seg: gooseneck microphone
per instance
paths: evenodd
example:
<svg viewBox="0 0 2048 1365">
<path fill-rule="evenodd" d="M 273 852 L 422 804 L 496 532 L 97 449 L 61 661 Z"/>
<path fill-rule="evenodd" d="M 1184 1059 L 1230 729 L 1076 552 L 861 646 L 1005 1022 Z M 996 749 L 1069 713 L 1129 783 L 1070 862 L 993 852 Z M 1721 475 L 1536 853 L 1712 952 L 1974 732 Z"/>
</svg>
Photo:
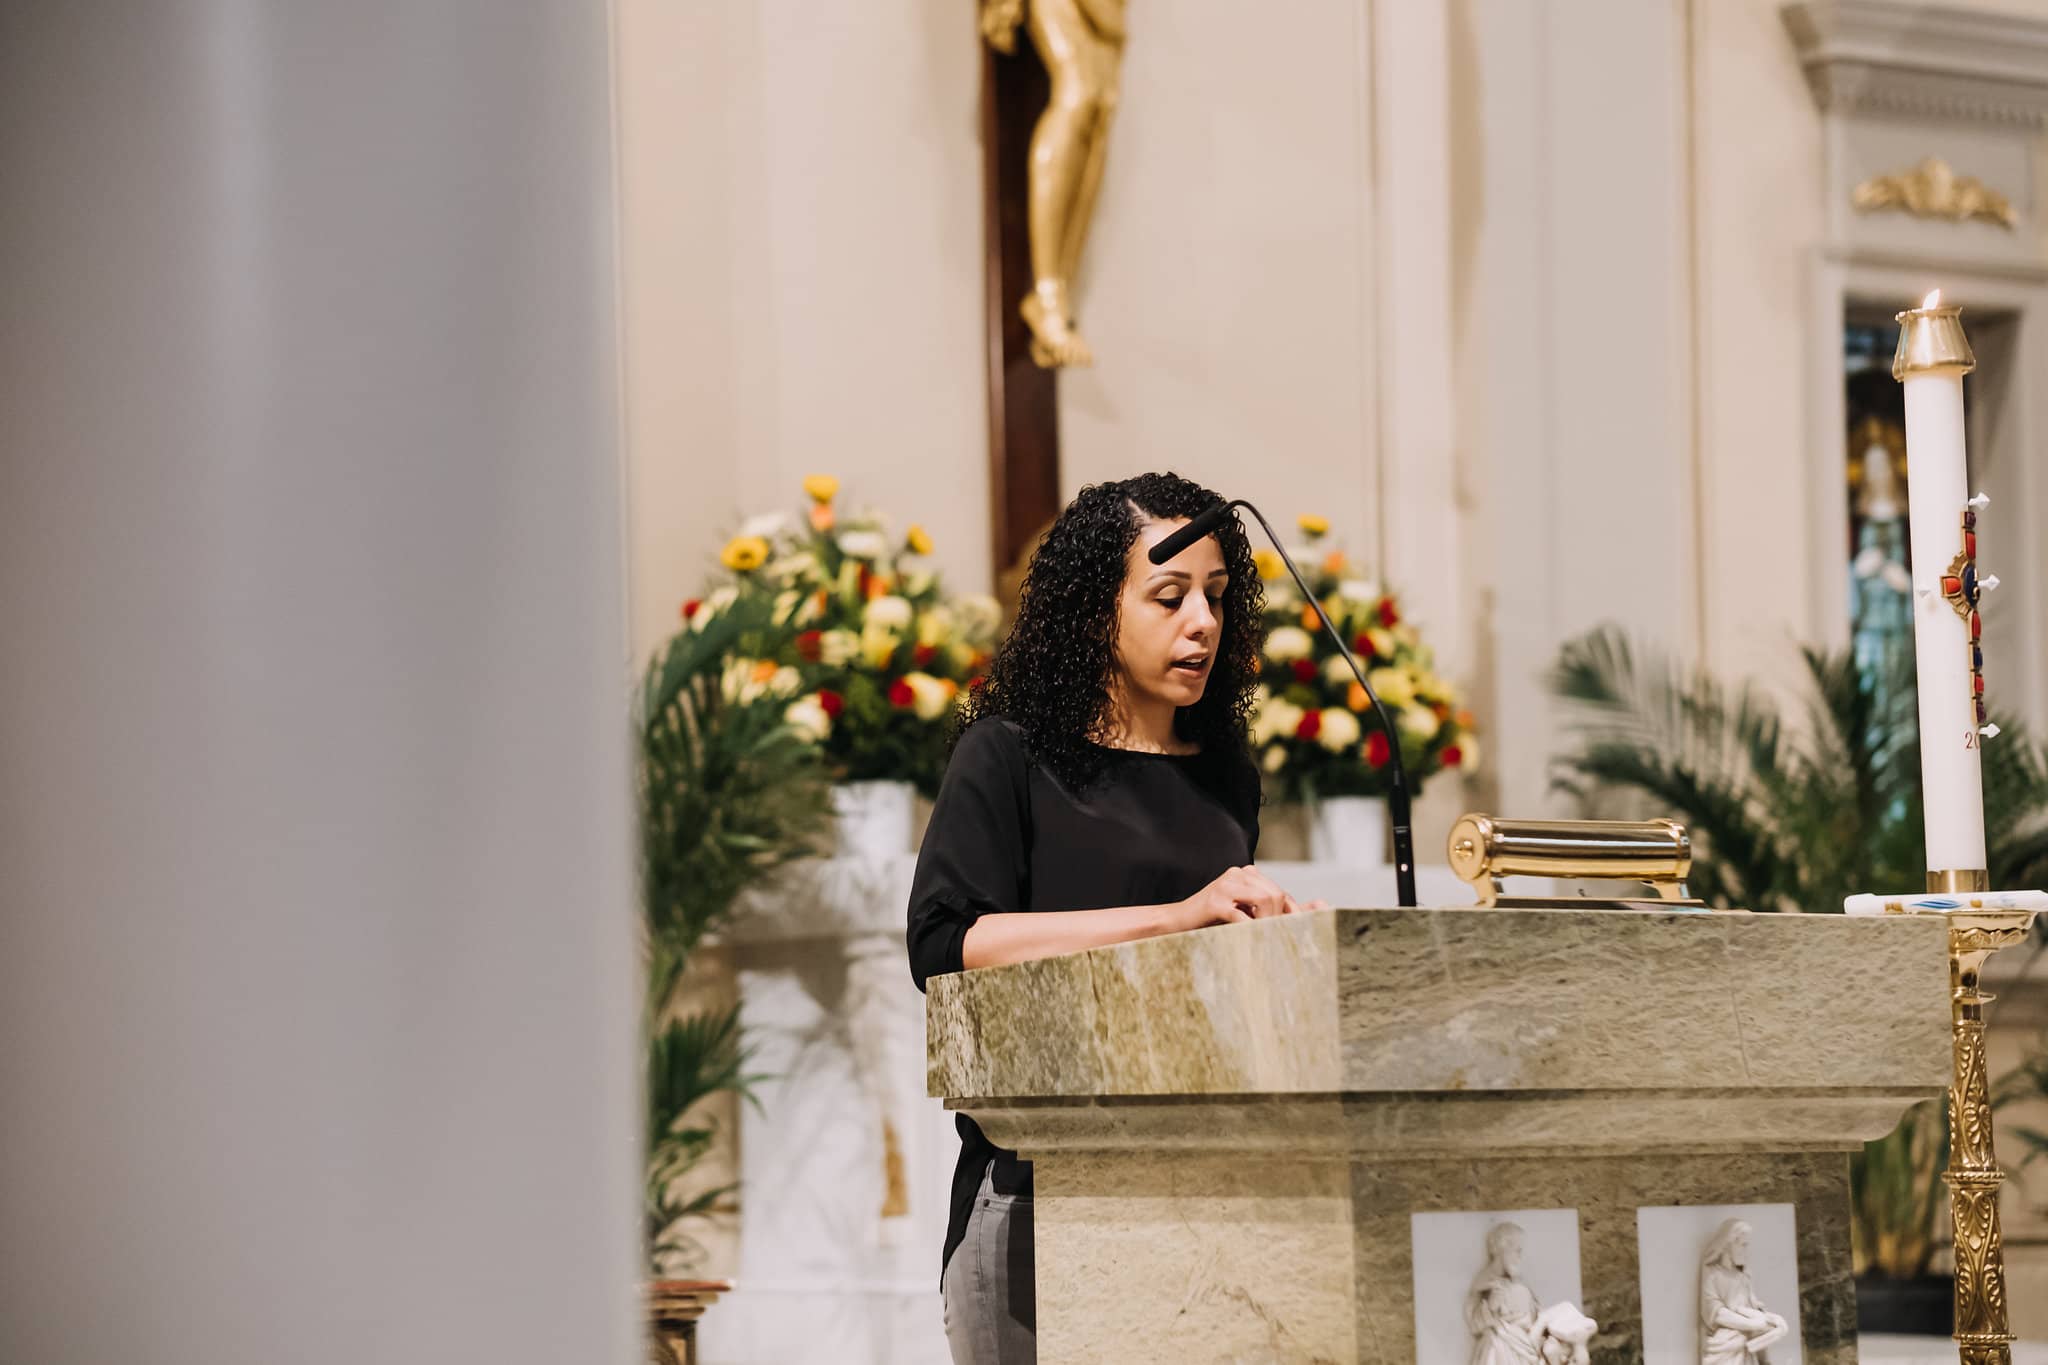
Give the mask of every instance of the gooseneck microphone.
<svg viewBox="0 0 2048 1365">
<path fill-rule="evenodd" d="M 1147 554 L 1153 565 L 1165 563 L 1196 541 L 1213 533 L 1236 507 L 1243 507 L 1256 519 L 1374 707 L 1388 739 L 1390 785 L 1387 799 L 1392 828 L 1398 906 L 1416 907 L 1415 866 L 1410 796 L 1398 733 L 1390 715 L 1349 648 L 1262 513 L 1249 502 L 1242 499 L 1216 503 L 1155 544 Z"/>
</svg>

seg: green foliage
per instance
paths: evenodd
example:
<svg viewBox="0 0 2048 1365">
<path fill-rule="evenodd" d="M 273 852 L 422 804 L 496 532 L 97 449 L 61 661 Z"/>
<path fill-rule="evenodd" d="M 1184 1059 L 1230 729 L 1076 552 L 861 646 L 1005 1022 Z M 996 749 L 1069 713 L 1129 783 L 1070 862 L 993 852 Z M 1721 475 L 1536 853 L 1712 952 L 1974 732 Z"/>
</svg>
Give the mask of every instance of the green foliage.
<svg viewBox="0 0 2048 1365">
<path fill-rule="evenodd" d="M 723 679 L 728 657 L 739 650 L 758 657 L 774 631 L 769 603 L 743 597 L 709 616 L 701 628 L 681 631 L 652 660 L 644 678 L 638 709 L 644 898 L 649 934 L 683 956 L 729 912 L 741 889 L 783 864 L 816 851 L 830 799 L 815 744 L 784 721 L 786 699 L 768 693 L 747 702 L 729 695 Z"/>
<path fill-rule="evenodd" d="M 640 742 L 641 854 L 649 971 L 641 1026 L 646 1058 L 647 1151 L 645 1217 L 649 1265 L 695 1249 L 686 1229 L 692 1219 L 714 1211 L 731 1187 L 680 1192 L 717 1137 L 714 1123 L 691 1118 L 701 1101 L 724 1090 L 751 1096 L 736 1010 L 677 1015 L 677 996 L 691 952 L 730 917 L 740 892 L 771 871 L 811 851 L 825 826 L 830 794 L 816 745 L 785 723 L 786 696 L 734 687 L 731 657 L 767 653 L 777 634 L 768 603 L 741 601 L 702 612 L 656 655 L 645 674 L 635 713 Z"/>
<path fill-rule="evenodd" d="M 1622 632 L 1605 627 L 1565 644 L 1550 678 L 1553 691 L 1571 705 L 1574 749 L 1554 761 L 1554 783 L 1590 809 L 1673 816 L 1688 826 L 1695 844 L 1691 889 L 1714 906 L 1838 913 L 1845 895 L 1860 891 L 1917 890 L 1925 881 L 1917 716 L 1909 676 L 1870 686 L 1847 653 L 1802 650 L 1807 687 L 1799 725 L 1789 723 L 1772 700 L 1750 685 L 1731 687 L 1703 670 L 1681 671 L 1664 657 L 1640 657 Z M 1931 1102 L 1911 1109 L 1898 1129 L 1851 1161 L 1857 1269 L 1901 1276 L 1924 1274 L 1937 1243 L 1938 1175 L 1948 1159 L 1947 1114 Z M 1994 887 L 2035 887 L 2048 875 L 2048 761 L 2014 722 L 1999 720 L 2003 733 L 1983 747 L 1987 856 Z"/>
</svg>

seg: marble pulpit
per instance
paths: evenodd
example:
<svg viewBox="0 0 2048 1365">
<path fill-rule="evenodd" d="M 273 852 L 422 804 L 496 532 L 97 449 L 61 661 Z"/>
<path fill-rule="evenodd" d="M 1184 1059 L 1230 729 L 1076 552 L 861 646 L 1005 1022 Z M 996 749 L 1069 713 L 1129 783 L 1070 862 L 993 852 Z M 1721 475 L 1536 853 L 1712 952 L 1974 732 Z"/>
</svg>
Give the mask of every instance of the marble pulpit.
<svg viewBox="0 0 2048 1365">
<path fill-rule="evenodd" d="M 914 855 L 874 859 L 838 857 L 804 861 L 747 897 L 729 936 L 758 1101 L 739 1112 L 739 1231 L 737 1264 L 710 1267 L 735 1285 L 702 1320 L 699 1345 L 703 1365 L 948 1365 L 937 1285 L 950 1179 L 958 1148 L 952 1115 L 926 1093 L 925 1003 L 910 979 L 903 937 Z M 1393 894 L 1392 868 L 1278 860 L 1260 866 L 1303 899 L 1351 900 Z M 1470 893 L 1447 867 L 1418 868 L 1419 884 L 1431 899 L 1470 899 Z"/>
<path fill-rule="evenodd" d="M 1424 1345 L 1424 1225 L 1433 1215 L 1512 1210 L 1534 1238 L 1556 1220 L 1569 1232 L 1570 1282 L 1599 1328 L 1593 1359 L 1642 1359 L 1645 1335 L 1698 1333 L 1699 1238 L 1725 1207 L 1754 1208 L 1758 1239 L 1783 1226 L 1783 1278 L 1762 1289 L 1796 1325 L 1808 1363 L 1855 1359 L 1846 1153 L 1889 1131 L 1909 1104 L 1944 1092 L 1951 1066 L 1945 928 L 1935 921 L 1640 910 L 1344 909 L 1229 926 L 935 980 L 927 1003 L 929 1091 L 1034 1162 L 1039 1357 L 1066 1365 L 1209 1361 L 1388 1363 L 1467 1357 L 1468 1343 Z M 1646 1322 L 1668 1299 L 1656 1264 L 1677 1266 L 1675 1322 Z M 1485 1256 L 1475 1238 L 1448 1301 L 1454 1305 Z"/>
</svg>

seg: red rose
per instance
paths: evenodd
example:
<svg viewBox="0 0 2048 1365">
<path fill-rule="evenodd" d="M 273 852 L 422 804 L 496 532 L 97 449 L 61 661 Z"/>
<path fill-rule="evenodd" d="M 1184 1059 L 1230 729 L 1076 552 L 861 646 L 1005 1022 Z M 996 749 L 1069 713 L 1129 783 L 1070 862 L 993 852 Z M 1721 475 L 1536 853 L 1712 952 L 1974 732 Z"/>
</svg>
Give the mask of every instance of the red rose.
<svg viewBox="0 0 2048 1365">
<path fill-rule="evenodd" d="M 1367 735 L 1365 742 L 1365 756 L 1370 767 L 1377 769 L 1383 767 L 1391 758 L 1391 748 L 1386 733 L 1377 730 Z"/>
<path fill-rule="evenodd" d="M 800 632 L 795 639 L 795 648 L 801 658 L 809 662 L 817 662 L 821 659 L 822 649 L 822 632 L 815 629 Z"/>
<path fill-rule="evenodd" d="M 1301 683 L 1309 683 L 1315 680 L 1317 672 L 1317 666 L 1313 660 L 1306 658 L 1302 658 L 1293 661 L 1292 668 L 1295 679 Z"/>
<path fill-rule="evenodd" d="M 1296 728 L 1296 737 L 1303 740 L 1312 741 L 1318 737 L 1321 725 L 1321 715 L 1319 710 L 1309 710 L 1303 715 Z"/>
<path fill-rule="evenodd" d="M 1367 634 L 1359 633 L 1351 644 L 1355 654 L 1371 657 L 1375 651 Z"/>
<path fill-rule="evenodd" d="M 936 646 L 925 644 L 918 644 L 913 650 L 912 656 L 914 665 L 921 669 L 929 665 L 937 655 L 938 651 Z"/>
<path fill-rule="evenodd" d="M 1378 614 L 1381 626 L 1390 628 L 1396 624 L 1400 618 L 1391 597 L 1382 597 L 1378 607 Z"/>
<path fill-rule="evenodd" d="M 842 696 L 833 690 L 821 689 L 817 695 L 820 706 L 830 719 L 836 720 L 842 712 L 845 704 Z"/>
<path fill-rule="evenodd" d="M 858 567 L 857 588 L 859 597 L 864 601 L 870 596 L 870 587 L 873 575 L 867 564 L 863 563 Z"/>
<path fill-rule="evenodd" d="M 1447 746 L 1440 751 L 1440 758 L 1445 767 L 1458 767 L 1462 761 L 1462 753 L 1459 747 L 1455 744 Z"/>
<path fill-rule="evenodd" d="M 683 602 L 681 608 L 681 619 L 687 622 L 695 617 L 702 605 L 701 599 L 688 599 Z"/>
<path fill-rule="evenodd" d="M 899 678 L 892 683 L 888 692 L 888 698 L 891 704 L 898 708 L 910 708 L 915 702 L 915 692 L 905 679 Z"/>
</svg>

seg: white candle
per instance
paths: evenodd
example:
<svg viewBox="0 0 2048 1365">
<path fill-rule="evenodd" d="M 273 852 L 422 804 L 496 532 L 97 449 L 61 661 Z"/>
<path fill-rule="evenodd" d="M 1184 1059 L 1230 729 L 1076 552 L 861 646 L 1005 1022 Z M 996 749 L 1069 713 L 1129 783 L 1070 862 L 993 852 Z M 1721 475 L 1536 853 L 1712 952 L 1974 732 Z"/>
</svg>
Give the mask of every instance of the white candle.
<svg viewBox="0 0 2048 1365">
<path fill-rule="evenodd" d="M 1916 661 L 1929 889 L 1958 889 L 1952 877 L 1943 885 L 1939 873 L 1980 873 L 1986 866 L 1980 758 L 1978 641 L 1975 636 L 1974 565 L 1966 576 L 1957 562 L 1965 550 L 1966 478 L 1963 375 L 1975 365 L 1955 307 L 1940 307 L 1938 290 L 1918 308 L 1897 315 L 1903 329 L 1892 373 L 1904 384 Z"/>
</svg>

